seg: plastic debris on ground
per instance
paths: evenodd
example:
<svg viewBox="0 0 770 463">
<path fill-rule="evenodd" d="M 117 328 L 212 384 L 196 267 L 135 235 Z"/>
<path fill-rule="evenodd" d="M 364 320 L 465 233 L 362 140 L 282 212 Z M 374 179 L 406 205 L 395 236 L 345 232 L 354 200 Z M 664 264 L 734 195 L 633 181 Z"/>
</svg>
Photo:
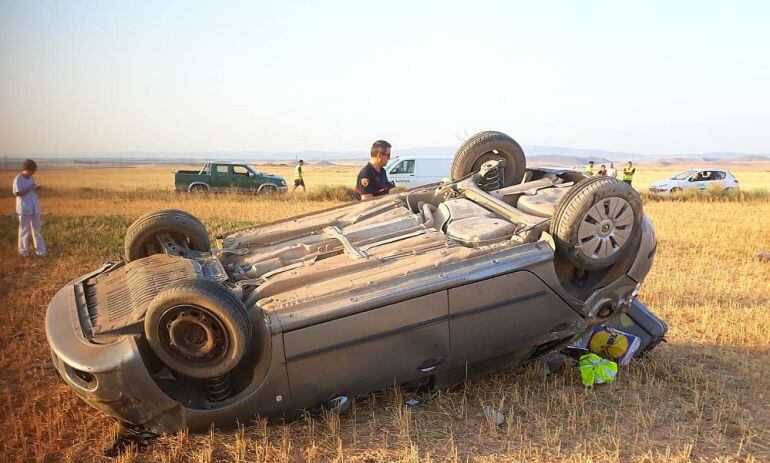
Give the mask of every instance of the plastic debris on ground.
<svg viewBox="0 0 770 463">
<path fill-rule="evenodd" d="M 484 406 L 483 411 L 485 416 L 490 422 L 494 422 L 498 426 L 503 424 L 506 420 L 505 415 L 497 410 L 490 406 Z"/>
<path fill-rule="evenodd" d="M 541 375 L 546 376 L 550 374 L 564 371 L 568 365 L 572 364 L 574 360 L 564 354 L 558 353 L 553 353 L 542 357 L 537 360 L 537 365 L 538 371 Z"/>
<path fill-rule="evenodd" d="M 589 388 L 596 384 L 608 383 L 614 381 L 617 375 L 618 367 L 617 363 L 607 359 L 602 358 L 594 353 L 590 353 L 582 356 L 579 360 L 578 368 L 580 372 L 582 383 Z"/>
<path fill-rule="evenodd" d="M 409 399 L 404 402 L 407 405 L 413 407 L 418 405 L 421 404 L 421 401 L 413 398 L 414 399 Z"/>
<path fill-rule="evenodd" d="M 158 439 L 158 435 L 140 426 L 131 425 L 126 423 L 122 423 L 121 430 L 117 435 L 115 441 L 111 447 L 104 451 L 104 455 L 111 458 L 114 458 L 126 453 L 133 447 L 135 451 L 140 452 L 153 443 Z"/>
<path fill-rule="evenodd" d="M 600 325 L 572 346 L 590 349 L 590 352 L 615 362 L 620 365 L 627 365 L 631 360 L 640 347 L 641 342 L 638 337 L 605 325 Z"/>
</svg>

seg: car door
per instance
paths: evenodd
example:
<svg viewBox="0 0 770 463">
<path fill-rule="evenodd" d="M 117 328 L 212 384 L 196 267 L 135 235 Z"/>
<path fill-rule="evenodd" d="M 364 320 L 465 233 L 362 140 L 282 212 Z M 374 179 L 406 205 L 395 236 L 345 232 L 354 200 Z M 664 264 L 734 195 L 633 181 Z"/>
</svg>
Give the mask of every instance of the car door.
<svg viewBox="0 0 770 463">
<path fill-rule="evenodd" d="M 707 172 L 705 171 L 701 171 L 696 174 L 692 176 L 688 179 L 688 188 L 692 188 L 700 190 L 705 190 L 707 186 L 707 182 L 703 179 Z"/>
<path fill-rule="evenodd" d="M 716 175 L 716 171 L 702 171 L 701 174 L 701 180 L 699 183 L 699 189 L 702 191 L 708 190 L 710 188 L 719 188 L 720 184 L 718 175 Z"/>
<path fill-rule="evenodd" d="M 299 402 L 319 403 L 338 395 L 349 395 L 375 390 L 413 380 L 439 371 L 449 352 L 448 303 L 446 290 L 426 295 L 283 333 L 287 367 L 293 399 Z"/>
<path fill-rule="evenodd" d="M 253 172 L 243 165 L 232 165 L 233 171 L 233 175 L 239 191 L 248 191 L 252 190 L 256 191 Z"/>
<path fill-rule="evenodd" d="M 231 186 L 232 178 L 232 166 L 227 164 L 212 164 L 211 184 L 210 186 L 215 189 L 220 190 L 228 188 Z"/>
<path fill-rule="evenodd" d="M 729 186 L 726 180 L 727 174 L 723 171 L 712 171 L 713 183 L 718 185 L 719 189 L 724 189 Z"/>
<path fill-rule="evenodd" d="M 571 336 L 582 318 L 541 280 L 530 271 L 518 271 L 449 290 L 449 305 L 451 344 L 451 366 L 456 366 L 466 362 L 471 363 L 520 351 L 527 352 L 541 344 Z"/>
<path fill-rule="evenodd" d="M 395 182 L 398 187 L 409 188 L 416 186 L 415 177 L 415 159 L 403 159 L 396 164 L 389 170 L 387 174 L 390 180 Z"/>
</svg>

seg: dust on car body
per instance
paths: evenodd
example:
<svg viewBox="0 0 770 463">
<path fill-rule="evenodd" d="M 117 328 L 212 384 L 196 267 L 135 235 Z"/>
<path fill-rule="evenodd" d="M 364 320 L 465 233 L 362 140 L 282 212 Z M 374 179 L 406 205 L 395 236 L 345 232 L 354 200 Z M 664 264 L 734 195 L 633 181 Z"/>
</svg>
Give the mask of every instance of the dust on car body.
<svg viewBox="0 0 770 463">
<path fill-rule="evenodd" d="M 570 170 L 528 169 L 522 148 L 506 134 L 485 131 L 470 138 L 458 151 L 451 169 L 453 180 L 219 235 L 217 248 L 211 250 L 205 226 L 192 215 L 178 210 L 155 211 L 140 218 L 127 230 L 125 262 L 112 263 L 73 280 L 53 297 L 46 318 L 46 330 L 55 364 L 65 382 L 92 406 L 130 423 L 161 432 L 173 432 L 185 426 L 194 431 L 233 424 L 256 416 L 289 417 L 322 403 L 346 403 L 345 398 L 400 383 L 426 382 L 436 386 L 450 385 L 476 374 L 520 364 L 559 349 L 596 327 L 636 307 L 635 297 L 652 265 L 657 244 L 651 222 L 644 215 L 639 195 L 629 186 L 613 178 L 589 178 Z"/>
</svg>

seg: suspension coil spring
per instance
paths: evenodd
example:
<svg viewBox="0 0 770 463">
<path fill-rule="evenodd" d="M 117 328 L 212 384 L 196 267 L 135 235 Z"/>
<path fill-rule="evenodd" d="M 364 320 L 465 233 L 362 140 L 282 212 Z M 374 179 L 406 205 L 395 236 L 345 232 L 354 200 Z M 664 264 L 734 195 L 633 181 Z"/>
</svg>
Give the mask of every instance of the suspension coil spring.
<svg viewBox="0 0 770 463">
<path fill-rule="evenodd" d="M 231 395 L 231 383 L 229 373 L 218 377 L 208 379 L 207 386 L 207 399 L 214 402 L 222 401 Z"/>
<path fill-rule="evenodd" d="M 492 161 L 484 164 L 480 170 L 481 178 L 478 183 L 479 188 L 485 191 L 490 191 L 502 188 L 504 185 L 504 164 L 501 162 Z"/>
</svg>

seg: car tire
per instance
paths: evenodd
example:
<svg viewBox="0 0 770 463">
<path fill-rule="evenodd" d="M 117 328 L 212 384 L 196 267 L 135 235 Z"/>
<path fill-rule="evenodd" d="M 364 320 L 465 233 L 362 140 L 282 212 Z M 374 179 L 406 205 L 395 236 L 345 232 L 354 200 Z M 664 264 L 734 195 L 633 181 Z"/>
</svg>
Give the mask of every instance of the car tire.
<svg viewBox="0 0 770 463">
<path fill-rule="evenodd" d="M 520 145 L 506 134 L 494 131 L 487 131 L 476 134 L 463 143 L 457 151 L 452 163 L 450 173 L 452 180 L 460 179 L 479 170 L 485 162 L 496 159 L 505 161 L 505 175 L 503 186 L 507 186 L 520 183 L 526 170 L 526 161 L 524 153 Z"/>
<path fill-rule="evenodd" d="M 558 204 L 550 226 L 556 245 L 557 251 L 577 267 L 588 270 L 593 270 L 605 268 L 619 261 L 635 248 L 639 241 L 643 211 L 641 198 L 636 190 L 628 184 L 611 177 L 593 177 L 580 182 L 561 198 Z"/>
<path fill-rule="evenodd" d="M 168 233 L 173 237 L 179 246 L 178 255 L 184 255 L 187 250 L 206 252 L 210 250 L 210 239 L 205 227 L 195 216 L 184 211 L 170 209 L 172 210 L 163 210 L 146 214 L 137 219 L 128 229 L 124 241 L 125 256 L 127 263 L 153 254 L 162 253 L 163 249 L 157 241 L 157 236 L 161 233 Z"/>
<path fill-rule="evenodd" d="M 259 191 L 259 194 L 268 195 L 273 195 L 278 193 L 278 189 L 275 185 L 269 184 L 262 186 Z"/>
<path fill-rule="evenodd" d="M 190 185 L 189 191 L 192 193 L 201 194 L 208 193 L 209 189 L 207 185 L 201 184 L 195 184 L 191 186 Z"/>
<path fill-rule="evenodd" d="M 215 378 L 228 373 L 240 363 L 251 345 L 253 334 L 246 310 L 240 299 L 230 290 L 221 284 L 207 280 L 184 280 L 165 289 L 152 299 L 145 316 L 145 334 L 147 341 L 155 355 L 171 370 L 193 378 Z"/>
</svg>

